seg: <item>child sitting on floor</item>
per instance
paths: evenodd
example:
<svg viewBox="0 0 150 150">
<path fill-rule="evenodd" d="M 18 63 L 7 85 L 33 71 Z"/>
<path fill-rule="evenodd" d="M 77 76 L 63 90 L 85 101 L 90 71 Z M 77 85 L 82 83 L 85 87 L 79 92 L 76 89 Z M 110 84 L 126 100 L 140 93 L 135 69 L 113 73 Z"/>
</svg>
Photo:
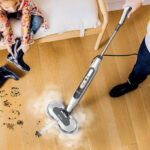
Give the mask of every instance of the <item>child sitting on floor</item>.
<svg viewBox="0 0 150 150">
<path fill-rule="evenodd" d="M 47 26 L 47 24 L 43 16 L 35 4 L 35 3 L 32 2 L 32 0 L 0 0 L 0 40 L 6 45 L 7 49 L 10 54 L 8 55 L 7 60 L 12 63 L 13 63 L 20 69 L 27 72 L 31 69 L 30 68 L 27 64 L 24 63 L 23 58 L 24 53 L 28 51 L 29 47 L 29 45 L 33 43 L 33 39 L 32 38 L 33 36 L 37 31 L 43 22 L 43 26 L 46 30 Z M 14 35 L 10 25 L 9 22 L 9 18 L 13 18 L 11 17 L 21 20 L 22 33 L 22 37 L 18 38 Z"/>
</svg>

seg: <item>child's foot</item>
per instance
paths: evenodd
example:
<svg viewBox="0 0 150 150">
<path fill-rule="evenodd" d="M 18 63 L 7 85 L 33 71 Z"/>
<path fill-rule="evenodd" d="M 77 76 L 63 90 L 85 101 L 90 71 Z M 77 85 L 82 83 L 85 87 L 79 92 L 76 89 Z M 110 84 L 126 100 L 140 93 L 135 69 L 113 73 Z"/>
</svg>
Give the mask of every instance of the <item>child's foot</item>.
<svg viewBox="0 0 150 150">
<path fill-rule="evenodd" d="M 16 49 L 20 46 L 20 41 L 19 41 L 15 43 L 18 45 L 13 46 L 13 53 L 15 54 L 14 58 L 11 54 L 8 55 L 6 59 L 10 62 L 16 65 L 16 67 L 17 67 L 21 70 L 27 72 L 31 71 L 30 70 L 30 67 L 24 62 L 23 58 L 24 52 L 21 50 L 20 49 L 18 53 Z"/>
<path fill-rule="evenodd" d="M 30 70 L 30 68 L 23 60 L 23 56 L 24 54 L 22 50 L 21 49 L 18 53 L 18 55 L 15 59 L 13 56 L 12 57 L 10 53 L 7 57 L 7 59 L 8 61 L 16 65 L 16 67 L 17 67 L 21 70 L 27 72 L 31 71 Z"/>
</svg>

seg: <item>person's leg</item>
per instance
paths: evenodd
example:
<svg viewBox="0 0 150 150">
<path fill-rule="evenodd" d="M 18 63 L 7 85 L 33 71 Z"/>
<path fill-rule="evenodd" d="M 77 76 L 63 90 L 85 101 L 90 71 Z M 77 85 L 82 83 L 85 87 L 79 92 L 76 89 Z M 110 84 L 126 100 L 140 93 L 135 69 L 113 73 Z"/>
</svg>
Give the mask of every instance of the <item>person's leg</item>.
<svg viewBox="0 0 150 150">
<path fill-rule="evenodd" d="M 138 55 L 137 61 L 131 73 L 130 74 L 128 80 L 129 78 L 128 82 L 132 84 L 137 84 L 137 85 L 144 81 L 146 78 L 148 74 L 149 76 L 150 72 L 150 53 L 148 49 L 147 48 L 145 41 L 145 39 L 144 39 L 141 45 Z"/>
<path fill-rule="evenodd" d="M 142 82 L 146 79 L 147 75 L 149 75 L 150 73 L 150 23 L 149 21 L 147 28 L 147 33 L 145 37 L 145 38 L 142 43 L 138 54 L 138 58 L 136 64 L 133 69 L 133 70 L 129 76 L 129 78 L 128 82 L 134 84 L 138 84 Z"/>
<path fill-rule="evenodd" d="M 150 51 L 147 47 L 145 40 L 146 39 L 144 39 L 140 47 L 138 55 L 137 61 L 132 71 L 129 76 L 128 81 L 127 83 L 126 81 L 126 83 L 115 86 L 110 92 L 110 96 L 113 97 L 118 97 L 123 95 L 127 93 L 136 89 L 141 82 L 143 82 L 150 73 Z"/>
<path fill-rule="evenodd" d="M 17 56 L 15 58 L 10 55 L 10 53 L 7 57 L 7 60 L 12 63 L 14 63 L 17 67 L 23 71 L 28 72 L 30 71 L 30 67 L 25 63 L 23 59 L 24 53 L 24 52 L 22 49 L 17 52 Z M 33 36 L 37 31 L 40 27 L 41 23 L 42 25 L 43 18 L 39 16 L 31 15 L 31 27 L 30 25 L 31 30 L 29 31 L 31 31 L 30 35 L 31 33 L 31 39 Z M 16 38 L 16 42 L 17 41 L 15 45 L 13 45 L 13 48 L 12 48 L 14 52 L 15 52 L 17 48 L 18 49 L 21 44 L 20 38 Z M 16 49 L 15 48 L 16 46 Z"/>
<path fill-rule="evenodd" d="M 30 71 L 30 67 L 24 62 L 23 58 L 24 54 L 22 50 L 17 51 L 18 47 L 19 48 L 21 44 L 21 39 L 20 38 L 16 38 L 16 42 L 15 45 L 12 46 L 12 51 L 13 49 L 14 56 L 11 56 L 11 54 L 8 55 L 6 59 L 10 62 L 16 65 L 16 67 L 20 68 L 19 69 L 23 71 L 28 72 Z"/>
<path fill-rule="evenodd" d="M 31 15 L 31 34 L 34 34 L 32 35 L 36 34 L 36 33 L 40 27 L 43 21 L 43 18 L 41 16 Z"/>
<path fill-rule="evenodd" d="M 9 53 L 6 59 L 10 62 L 16 65 L 16 67 L 17 67 L 23 71 L 27 72 L 30 71 L 30 67 L 26 64 L 25 63 L 23 60 L 23 57 L 24 53 L 21 49 L 17 54 L 17 50 L 21 44 L 21 38 L 16 38 L 16 43 L 12 45 L 12 51 L 14 54 L 16 50 L 16 55 L 15 55 L 16 57 L 13 56 Z M 21 14 L 22 13 L 9 13 L 11 14 L 7 14 L 8 19 L 13 18 L 20 20 Z M 0 41 L 2 37 L 3 38 L 1 33 L 3 32 L 0 32 Z"/>
</svg>

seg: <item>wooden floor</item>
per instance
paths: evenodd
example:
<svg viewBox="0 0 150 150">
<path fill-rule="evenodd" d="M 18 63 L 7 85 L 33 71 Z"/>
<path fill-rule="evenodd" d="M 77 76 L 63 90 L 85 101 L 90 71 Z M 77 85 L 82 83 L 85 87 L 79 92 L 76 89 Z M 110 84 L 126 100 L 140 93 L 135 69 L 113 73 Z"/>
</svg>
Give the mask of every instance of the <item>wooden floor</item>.
<svg viewBox="0 0 150 150">
<path fill-rule="evenodd" d="M 62 97 L 66 105 L 88 68 L 93 57 L 101 51 L 103 47 L 96 53 L 93 49 L 97 35 L 88 37 L 71 39 L 69 40 L 60 41 L 38 45 L 38 43 L 31 47 L 30 51 L 26 55 L 24 59 L 30 66 L 32 70 L 28 73 L 24 73 L 20 71 L 11 64 L 6 61 L 7 51 L 0 51 L 0 65 L 4 65 L 19 75 L 21 79 L 17 82 L 10 79 L 0 90 L 0 150 L 65 150 L 69 149 L 76 150 L 150 150 L 150 79 L 148 78 L 145 82 L 141 84 L 137 90 L 119 98 L 114 99 L 110 97 L 108 93 L 112 87 L 127 80 L 128 76 L 134 65 L 136 60 L 136 56 L 126 57 L 105 57 L 96 76 L 75 112 L 78 117 L 80 127 L 78 133 L 70 137 L 66 137 L 59 134 L 57 128 L 53 127 L 47 132 L 39 138 L 35 136 L 35 131 L 40 129 L 47 124 L 47 120 L 49 120 L 43 110 L 48 100 Z M 125 54 L 137 52 L 141 42 L 146 33 L 146 28 L 147 24 L 150 19 L 150 6 L 145 6 L 138 11 L 131 19 L 127 21 L 114 40 L 107 52 L 113 54 Z M 121 15 L 121 11 L 110 12 L 110 19 L 108 27 L 103 40 L 103 46 L 111 35 Z M 82 121 L 80 117 L 84 118 Z"/>
</svg>

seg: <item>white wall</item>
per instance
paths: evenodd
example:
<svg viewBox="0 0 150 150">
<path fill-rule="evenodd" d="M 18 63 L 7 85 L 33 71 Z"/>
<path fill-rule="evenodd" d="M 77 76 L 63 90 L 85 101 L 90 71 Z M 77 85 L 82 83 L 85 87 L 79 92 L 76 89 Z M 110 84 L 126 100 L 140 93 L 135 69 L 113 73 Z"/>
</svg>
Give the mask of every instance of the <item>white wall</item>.
<svg viewBox="0 0 150 150">
<path fill-rule="evenodd" d="M 117 10 L 122 9 L 122 7 L 125 2 L 125 0 L 106 0 L 108 8 L 110 11 L 113 10 Z M 150 5 L 150 0 L 144 0 L 144 5 Z"/>
</svg>

